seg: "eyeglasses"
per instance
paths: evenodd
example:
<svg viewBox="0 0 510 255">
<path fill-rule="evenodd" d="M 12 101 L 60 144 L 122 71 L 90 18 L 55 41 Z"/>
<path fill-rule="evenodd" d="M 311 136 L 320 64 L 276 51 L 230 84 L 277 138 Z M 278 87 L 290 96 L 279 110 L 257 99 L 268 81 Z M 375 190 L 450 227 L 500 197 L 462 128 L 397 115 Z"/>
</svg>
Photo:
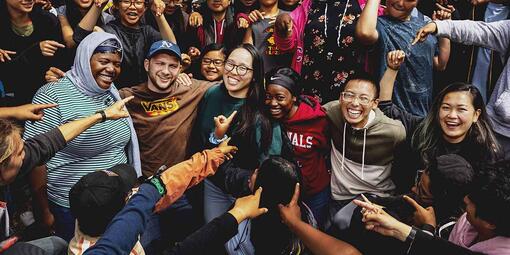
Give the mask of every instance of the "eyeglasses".
<svg viewBox="0 0 510 255">
<path fill-rule="evenodd" d="M 237 65 L 235 64 L 230 61 L 226 61 L 225 64 L 225 70 L 228 72 L 230 72 L 234 70 L 234 67 L 239 76 L 244 76 L 249 71 L 253 71 L 253 69 L 251 68 L 245 67 L 247 66 Z"/>
<path fill-rule="evenodd" d="M 356 98 L 358 99 L 360 104 L 363 105 L 367 105 L 374 99 L 364 95 L 359 96 L 351 92 L 341 92 L 342 100 L 343 100 L 347 102 L 353 102 Z"/>
<path fill-rule="evenodd" d="M 220 59 L 213 59 L 207 58 L 203 58 L 202 61 L 202 65 L 206 65 L 207 66 L 211 64 L 212 62 L 213 64 L 213 65 L 217 67 L 221 67 L 224 63 L 224 60 Z"/>
<path fill-rule="evenodd" d="M 145 1 L 141 1 L 139 0 L 135 1 L 127 0 L 119 0 L 120 4 L 121 4 L 128 7 L 125 8 L 128 8 L 132 6 L 130 5 L 134 5 L 136 9 L 137 8 L 141 8 L 145 7 Z"/>
</svg>

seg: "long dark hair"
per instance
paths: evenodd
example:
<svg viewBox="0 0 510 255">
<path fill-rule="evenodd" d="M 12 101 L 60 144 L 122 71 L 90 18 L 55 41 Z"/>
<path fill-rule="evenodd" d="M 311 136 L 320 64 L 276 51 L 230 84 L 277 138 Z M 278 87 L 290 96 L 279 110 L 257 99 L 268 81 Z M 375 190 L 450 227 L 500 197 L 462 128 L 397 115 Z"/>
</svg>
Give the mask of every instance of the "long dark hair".
<svg viewBox="0 0 510 255">
<path fill-rule="evenodd" d="M 435 99 L 431 109 L 429 113 L 417 128 L 413 135 L 412 140 L 413 147 L 417 148 L 426 165 L 439 155 L 442 148 L 439 144 L 445 142 L 442 136 L 443 132 L 440 125 L 439 112 L 441 105 L 446 95 L 453 92 L 467 92 L 471 96 L 474 109 L 480 111 L 480 115 L 475 123 L 472 124 L 465 138 L 472 143 L 473 149 L 479 152 L 477 160 L 476 158 L 467 159 L 471 162 L 486 160 L 494 161 L 499 157 L 500 151 L 500 147 L 495 137 L 488 117 L 483 99 L 479 91 L 475 86 L 461 82 L 457 82 L 449 85 L 440 92 Z"/>
<path fill-rule="evenodd" d="M 257 144 L 257 141 L 253 140 L 255 137 L 256 128 L 259 127 L 261 131 L 260 152 L 266 152 L 271 144 L 272 136 L 272 125 L 264 110 L 265 106 L 264 71 L 263 59 L 260 54 L 252 44 L 243 44 L 233 49 L 233 50 L 241 48 L 249 52 L 253 59 L 252 66 L 253 77 L 251 82 L 250 82 L 245 103 L 241 106 L 236 118 L 236 128 L 234 131 L 235 134 L 250 140 L 250 143 Z"/>
<path fill-rule="evenodd" d="M 257 218 L 252 220 L 251 239 L 255 247 L 256 254 L 284 254 L 283 251 L 291 251 L 300 250 L 303 248 L 300 242 L 295 243 L 296 239 L 292 233 L 281 221 L 278 211 L 278 204 L 287 205 L 290 201 L 294 193 L 296 183 L 300 182 L 301 178 L 299 169 L 291 162 L 279 156 L 272 156 L 263 162 L 258 170 L 257 178 L 254 184 L 255 190 L 262 186 L 263 189 L 260 201 L 260 207 L 264 207 L 269 209 L 267 213 Z M 306 217 L 306 210 L 303 210 L 303 216 Z M 294 253 L 286 252 L 286 254 L 298 254 Z M 299 249 L 296 245 L 300 245 Z"/>
</svg>

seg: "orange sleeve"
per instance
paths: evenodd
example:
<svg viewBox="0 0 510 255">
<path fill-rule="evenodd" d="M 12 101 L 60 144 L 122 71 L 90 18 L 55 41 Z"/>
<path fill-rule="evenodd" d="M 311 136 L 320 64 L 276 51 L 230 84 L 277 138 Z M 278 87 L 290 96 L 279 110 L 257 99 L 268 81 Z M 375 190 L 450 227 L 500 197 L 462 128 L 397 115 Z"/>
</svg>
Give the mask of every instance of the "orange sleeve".
<svg viewBox="0 0 510 255">
<path fill-rule="evenodd" d="M 224 160 L 224 155 L 217 147 L 212 149 L 196 153 L 189 159 L 171 167 L 162 173 L 160 177 L 165 185 L 167 192 L 158 202 L 155 207 L 155 213 L 165 209 L 182 196 L 187 189 L 199 183 L 207 177 L 214 174 L 219 166 Z"/>
</svg>

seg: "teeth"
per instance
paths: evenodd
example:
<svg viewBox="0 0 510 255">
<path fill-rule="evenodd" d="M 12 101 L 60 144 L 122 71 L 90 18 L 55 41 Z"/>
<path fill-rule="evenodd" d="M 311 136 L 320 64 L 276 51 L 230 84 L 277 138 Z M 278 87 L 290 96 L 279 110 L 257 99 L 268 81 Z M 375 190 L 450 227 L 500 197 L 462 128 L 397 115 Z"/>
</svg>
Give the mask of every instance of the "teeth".
<svg viewBox="0 0 510 255">
<path fill-rule="evenodd" d="M 231 84 L 236 85 L 238 82 L 239 81 L 231 77 L 228 77 L 228 82 Z"/>
<path fill-rule="evenodd" d="M 348 114 L 349 114 L 351 118 L 357 118 L 361 115 L 361 111 L 360 110 L 356 110 L 348 109 Z"/>
</svg>

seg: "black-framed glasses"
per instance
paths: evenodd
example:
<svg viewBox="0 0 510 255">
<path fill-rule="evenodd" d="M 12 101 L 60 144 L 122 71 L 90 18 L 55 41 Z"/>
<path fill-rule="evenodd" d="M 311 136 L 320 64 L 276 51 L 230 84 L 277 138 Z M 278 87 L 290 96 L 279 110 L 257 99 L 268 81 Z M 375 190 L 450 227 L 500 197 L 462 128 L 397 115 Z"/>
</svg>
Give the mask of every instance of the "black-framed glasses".
<svg viewBox="0 0 510 255">
<path fill-rule="evenodd" d="M 202 65 L 206 65 L 207 66 L 211 64 L 212 62 L 213 64 L 213 65 L 217 67 L 222 67 L 220 66 L 224 65 L 225 61 L 221 59 L 215 59 L 207 58 L 203 58 L 202 61 Z"/>
<path fill-rule="evenodd" d="M 237 65 L 230 61 L 226 61 L 225 63 L 225 67 L 224 67 L 227 72 L 232 72 L 235 68 L 238 75 L 242 76 L 246 75 L 248 71 L 253 71 L 253 69 L 242 65 Z"/>
<path fill-rule="evenodd" d="M 347 102 L 353 102 L 356 98 L 358 99 L 360 104 L 363 105 L 367 105 L 374 99 L 369 97 L 365 95 L 357 95 L 351 92 L 341 92 L 342 100 L 343 100 Z"/>
<path fill-rule="evenodd" d="M 134 5 L 135 7 L 140 9 L 141 8 L 145 7 L 145 1 L 138 0 L 134 1 L 130 0 L 120 0 L 119 3 L 125 6 L 127 6 L 127 8 L 131 7 L 131 5 Z"/>
</svg>

